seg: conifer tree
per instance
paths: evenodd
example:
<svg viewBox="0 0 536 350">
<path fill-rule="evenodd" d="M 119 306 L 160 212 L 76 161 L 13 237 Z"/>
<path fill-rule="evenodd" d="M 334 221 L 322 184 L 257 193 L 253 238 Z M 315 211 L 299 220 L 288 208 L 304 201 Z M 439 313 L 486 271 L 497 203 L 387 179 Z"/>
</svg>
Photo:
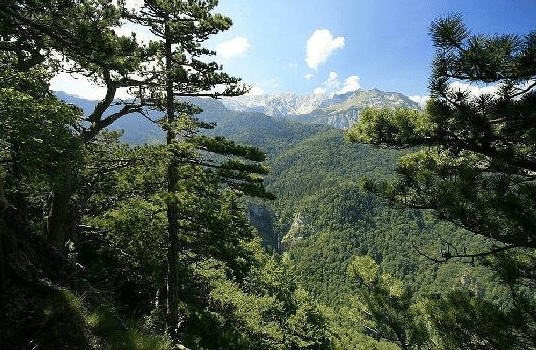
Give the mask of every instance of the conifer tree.
<svg viewBox="0 0 536 350">
<path fill-rule="evenodd" d="M 398 181 L 379 183 L 369 180 L 365 181 L 365 187 L 395 203 L 415 208 L 431 209 L 441 218 L 452 222 L 474 234 L 484 238 L 480 251 L 466 251 L 464 247 L 443 251 L 437 262 L 458 258 L 487 258 L 510 288 L 516 309 L 507 316 L 479 302 L 467 302 L 467 309 L 459 310 L 460 314 L 472 313 L 473 317 L 456 317 L 452 324 L 435 316 L 439 332 L 453 337 L 453 329 L 471 329 L 470 320 L 476 315 L 485 318 L 481 310 L 487 310 L 495 320 L 510 317 L 510 323 L 515 329 L 504 330 L 505 334 L 496 334 L 492 329 L 497 325 L 482 323 L 483 330 L 476 328 L 474 333 L 468 335 L 463 346 L 467 348 L 477 348 L 487 343 L 486 348 L 534 348 L 535 303 L 534 297 L 536 254 L 536 31 L 525 35 L 472 35 L 458 14 L 437 19 L 431 24 L 430 32 L 437 54 L 433 62 L 430 83 L 431 99 L 424 112 L 401 110 L 397 111 L 368 109 L 362 113 L 359 123 L 346 134 L 351 141 L 368 143 L 383 147 L 412 149 L 411 153 L 400 158 L 398 166 Z M 484 87 L 488 87 L 487 93 L 470 92 Z"/>
<path fill-rule="evenodd" d="M 86 144 L 95 138 L 97 134 L 121 117 L 141 110 L 140 104 L 133 102 L 121 102 L 122 107 L 113 113 L 109 113 L 110 107 L 117 103 L 114 99 L 119 88 L 131 86 L 139 81 L 132 78 L 140 62 L 150 56 L 150 51 L 141 49 L 134 38 L 117 36 L 111 28 L 120 24 L 120 12 L 111 2 L 98 0 L 76 1 L 69 0 L 63 1 L 46 0 L 42 1 L 8 0 L 0 3 L 0 50 L 4 63 L 9 65 L 9 69 L 22 74 L 38 69 L 49 72 L 46 82 L 47 94 L 52 94 L 48 87 L 48 82 L 53 75 L 61 72 L 80 73 L 106 87 L 106 93 L 88 116 L 69 126 L 79 143 Z M 57 168 L 58 175 L 56 185 L 51 192 L 50 204 L 45 215 L 45 229 L 48 241 L 61 250 L 65 242 L 72 233 L 69 215 L 71 198 L 76 189 L 76 170 L 74 164 L 75 154 L 66 148 L 60 155 L 61 160 Z M 30 94 L 41 92 L 32 90 L 32 85 L 20 86 Z"/>
<path fill-rule="evenodd" d="M 416 320 L 416 306 L 413 297 L 413 292 L 400 281 L 382 270 L 370 256 L 360 256 L 354 258 L 348 266 L 347 271 L 350 277 L 357 280 L 361 283 L 360 293 L 353 301 L 353 307 L 349 312 L 358 320 L 365 333 L 377 339 L 384 339 L 397 344 L 400 348 L 406 350 L 426 347 L 427 335 L 425 327 Z"/>
<path fill-rule="evenodd" d="M 138 86 L 137 98 L 152 109 L 163 113 L 163 118 L 159 121 L 166 133 L 166 143 L 168 147 L 167 182 L 168 269 L 167 278 L 167 325 L 170 335 L 176 336 L 179 322 L 178 313 L 179 291 L 178 268 L 179 239 L 181 231 L 189 229 L 180 223 L 185 220 L 196 221 L 187 213 L 189 209 L 181 207 L 179 184 L 184 182 L 186 177 L 195 177 L 195 166 L 200 167 L 206 171 L 214 170 L 226 185 L 239 192 L 267 196 L 262 185 L 262 179 L 256 175 L 265 173 L 266 169 L 258 165 L 235 161 L 217 162 L 212 155 L 205 159 L 195 154 L 195 150 L 227 156 L 237 156 L 248 161 L 258 162 L 264 160 L 264 154 L 251 147 L 243 147 L 221 138 L 213 138 L 197 135 L 200 128 L 212 128 L 210 124 L 200 122 L 194 115 L 202 110 L 179 98 L 197 96 L 216 98 L 220 96 L 233 96 L 245 93 L 247 89 L 240 84 L 240 79 L 232 77 L 221 71 L 222 67 L 214 62 L 205 63 L 199 58 L 216 54 L 200 45 L 209 36 L 228 29 L 232 23 L 229 18 L 211 12 L 217 5 L 218 1 L 182 1 L 178 0 L 162 1 L 146 0 L 141 10 L 127 10 L 125 16 L 134 22 L 149 28 L 158 39 L 149 44 L 157 52 L 155 66 L 146 69 L 144 75 L 145 83 Z M 197 191 L 204 186 L 202 178 L 197 177 L 197 186 L 188 185 L 186 190 Z"/>
<path fill-rule="evenodd" d="M 429 147 L 412 153 L 399 160 L 400 181 L 396 184 L 370 185 L 393 200 L 412 207 L 434 209 L 440 217 L 496 241 L 499 247 L 519 247 L 536 248 L 536 135 L 535 105 L 536 101 L 536 31 L 523 37 L 512 35 L 493 36 L 471 35 L 458 14 L 433 21 L 430 31 L 437 52 L 430 81 L 431 100 L 425 113 L 414 111 L 366 111 L 357 125 L 347 134 L 351 140 L 398 148 L 406 148 L 421 145 Z M 477 95 L 471 94 L 469 88 L 457 88 L 455 82 L 473 84 L 493 84 L 497 92 Z"/>
</svg>

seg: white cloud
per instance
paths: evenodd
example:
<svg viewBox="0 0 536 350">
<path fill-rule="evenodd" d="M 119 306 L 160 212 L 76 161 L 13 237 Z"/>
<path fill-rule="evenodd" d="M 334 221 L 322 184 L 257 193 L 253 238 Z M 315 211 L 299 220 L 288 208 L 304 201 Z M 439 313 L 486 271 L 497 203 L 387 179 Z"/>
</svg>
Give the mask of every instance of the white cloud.
<svg viewBox="0 0 536 350">
<path fill-rule="evenodd" d="M 75 95 L 85 99 L 94 100 L 99 100 L 103 99 L 106 93 L 106 88 L 96 84 L 84 76 L 79 74 L 73 74 L 61 73 L 51 79 L 50 86 L 51 90 L 56 91 L 62 91 L 72 95 Z M 118 90 L 116 94 L 116 98 L 126 99 L 132 97 L 128 94 L 127 89 L 123 88 Z"/>
<path fill-rule="evenodd" d="M 353 75 L 346 78 L 341 89 L 336 93 L 338 94 L 342 94 L 361 89 L 360 84 L 359 85 L 360 80 L 359 76 L 355 75 Z"/>
<path fill-rule="evenodd" d="M 324 83 L 325 86 L 329 88 L 338 88 L 340 85 L 340 83 L 338 79 L 338 73 L 334 71 L 330 71 L 328 77 L 328 78 Z"/>
<path fill-rule="evenodd" d="M 314 74 L 307 74 L 303 77 L 307 80 L 311 80 L 314 76 Z"/>
<path fill-rule="evenodd" d="M 468 93 L 471 98 L 479 97 L 480 96 L 486 94 L 494 96 L 498 95 L 500 89 L 500 85 L 495 85 L 479 86 L 458 81 L 453 81 L 449 86 L 450 92 L 464 92 Z M 413 95 L 408 97 L 413 101 L 424 107 L 430 98 L 430 96 Z"/>
<path fill-rule="evenodd" d="M 315 94 L 343 94 L 351 91 L 355 91 L 361 88 L 359 84 L 360 78 L 356 75 L 352 75 L 346 78 L 343 83 L 340 82 L 338 73 L 334 71 L 330 71 L 329 75 L 325 81 L 312 92 Z"/>
<path fill-rule="evenodd" d="M 450 92 L 465 92 L 469 93 L 470 97 L 474 98 L 486 94 L 495 95 L 495 96 L 499 93 L 500 86 L 498 85 L 479 86 L 466 83 L 459 81 L 453 81 L 449 86 Z M 428 95 L 420 96 L 422 95 L 413 95 L 408 98 L 417 103 L 423 108 L 431 97 Z"/>
<path fill-rule="evenodd" d="M 151 33 L 148 28 L 138 24 L 131 23 L 127 23 L 120 26 L 117 26 L 112 28 L 117 35 L 130 37 L 133 32 L 139 41 L 146 43 L 150 41 L 154 41 L 158 40 L 158 37 Z"/>
<path fill-rule="evenodd" d="M 484 94 L 489 94 L 494 95 L 498 93 L 499 89 L 499 85 L 492 85 L 481 87 L 465 83 L 458 81 L 451 83 L 449 87 L 452 91 L 456 91 L 467 92 L 474 97 L 480 96 Z"/>
<path fill-rule="evenodd" d="M 502 86 L 501 84 L 495 84 L 480 86 L 462 82 L 460 81 L 455 81 L 449 85 L 450 92 L 455 92 L 459 91 L 468 93 L 470 98 L 475 98 L 479 97 L 483 95 L 491 95 L 492 98 L 497 98 L 504 92 L 501 92 Z M 535 90 L 534 88 L 530 88 L 535 82 L 535 80 L 529 80 L 525 82 L 520 84 L 515 87 L 516 91 L 520 92 L 520 91 L 528 89 L 534 92 Z M 522 97 L 522 95 L 516 97 L 516 99 Z"/>
<path fill-rule="evenodd" d="M 263 95 L 265 92 L 261 87 L 253 85 L 251 89 L 247 94 L 248 95 Z"/>
<path fill-rule="evenodd" d="M 249 50 L 251 46 L 247 38 L 242 36 L 238 36 L 228 41 L 220 43 L 216 47 L 216 51 L 221 58 L 227 59 L 241 55 L 245 54 Z"/>
<path fill-rule="evenodd" d="M 427 104 L 426 103 L 430 98 L 430 96 L 425 96 L 415 95 L 411 95 L 413 96 L 409 96 L 409 99 L 417 103 L 422 107 L 423 107 Z"/>
<path fill-rule="evenodd" d="M 338 73 L 334 71 L 330 71 L 327 78 L 322 84 L 322 85 L 317 87 L 313 92 L 315 94 L 324 94 L 331 93 L 335 90 L 340 86 L 340 82 L 338 79 Z"/>
<path fill-rule="evenodd" d="M 315 31 L 307 41 L 307 53 L 305 61 L 311 69 L 317 70 L 319 65 L 325 62 L 334 51 L 338 49 L 342 49 L 345 45 L 345 38 L 342 36 L 335 38 L 329 30 L 325 29 L 320 29 Z"/>
<path fill-rule="evenodd" d="M 140 9 L 143 5 L 144 1 L 142 0 L 125 0 L 125 7 L 128 9 Z"/>
<path fill-rule="evenodd" d="M 327 94 L 327 89 L 324 87 L 321 86 L 314 89 L 313 94 L 317 95 L 320 94 Z"/>
<path fill-rule="evenodd" d="M 124 0 L 124 5 L 126 9 L 131 10 L 138 10 L 142 8 L 144 3 L 144 0 Z M 114 0 L 112 3 L 116 6 L 119 6 L 119 2 L 118 0 Z"/>
</svg>

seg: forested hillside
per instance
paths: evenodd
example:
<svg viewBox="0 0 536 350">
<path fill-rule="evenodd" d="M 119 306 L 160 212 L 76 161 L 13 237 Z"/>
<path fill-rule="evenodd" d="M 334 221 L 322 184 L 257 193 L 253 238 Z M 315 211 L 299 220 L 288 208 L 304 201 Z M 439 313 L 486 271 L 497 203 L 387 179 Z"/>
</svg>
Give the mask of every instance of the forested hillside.
<svg viewBox="0 0 536 350">
<path fill-rule="evenodd" d="M 473 36 L 457 14 L 439 18 L 431 24 L 430 33 L 437 52 L 430 81 L 432 97 L 424 110 L 402 94 L 360 89 L 335 96 L 246 97 L 248 88 L 210 59 L 216 53 L 202 46 L 209 37 L 230 28 L 232 19 L 214 12 L 218 1 L 144 1 L 140 8 L 106 1 L 6 1 L 0 5 L 0 349 L 232 349 L 257 350 L 536 349 L 536 183 L 536 80 L 536 36 Z M 105 88 L 102 97 L 93 102 L 49 89 L 52 77 L 76 72 Z M 499 85 L 495 93 L 477 95 L 451 87 L 459 80 Z M 118 27 L 125 24 L 145 27 L 155 38 L 148 42 L 120 34 Z M 118 98 L 119 88 L 130 92 L 130 99 Z"/>
<path fill-rule="evenodd" d="M 481 298 L 506 305 L 512 302 L 506 287 L 501 285 L 499 278 L 492 270 L 469 259 L 438 264 L 429 259 L 452 249 L 475 251 L 488 244 L 483 240 L 470 237 L 462 230 L 437 219 L 430 212 L 389 207 L 387 203 L 362 190 L 361 181 L 366 178 L 393 180 L 396 161 L 405 151 L 381 150 L 366 145 L 352 144 L 345 139 L 342 131 L 334 128 L 315 133 L 303 140 L 297 139 L 279 153 L 273 154 L 268 161 L 271 171 L 267 178 L 267 186 L 278 198 L 274 201 L 263 205 L 270 214 L 264 219 L 272 219 L 274 232 L 280 241 L 279 250 L 291 265 L 297 279 L 317 300 L 333 309 L 334 314 L 332 330 L 340 342 L 341 348 L 381 346 L 351 332 L 359 328 L 352 316 L 344 311 L 353 308 L 353 297 L 359 288 L 355 281 L 348 277 L 347 269 L 354 256 L 370 255 L 391 275 L 402 280 L 417 295 L 441 294 L 447 291 L 459 290 L 477 294 Z M 262 141 L 253 143 L 262 148 Z M 262 134 L 272 135 L 269 129 Z"/>
<path fill-rule="evenodd" d="M 139 13 L 105 2 L 49 2 L 45 5 L 15 1 L 0 4 L 0 112 L 2 120 L 0 131 L 0 299 L 0 349 L 84 349 L 264 349 L 329 348 L 331 343 L 326 317 L 308 293 L 292 277 L 289 267 L 279 256 L 266 253 L 248 220 L 242 197 L 273 198 L 263 185 L 265 154 L 253 147 L 200 133 L 213 126 L 195 117 L 201 109 L 175 96 L 217 95 L 206 90 L 223 86 L 226 97 L 245 93 L 239 80 L 219 71 L 221 66 L 196 59 L 213 54 L 197 45 L 210 35 L 228 29 L 231 19 L 211 12 L 218 2 L 189 2 L 177 6 L 171 2 L 147 2 Z M 99 101 L 62 100 L 49 90 L 50 77 L 73 68 L 105 86 L 106 92 Z M 153 28 L 159 40 L 147 45 L 136 41 L 134 37 L 117 36 L 111 28 L 124 20 Z M 127 122 L 139 133 L 128 145 L 119 141 L 121 134 L 106 129 L 122 129 L 119 120 Z M 114 98 L 118 88 L 137 87 L 134 98 L 125 101 Z M 50 57 L 52 51 L 64 59 L 65 66 Z"/>
<path fill-rule="evenodd" d="M 497 303 L 508 309 L 513 302 L 508 291 L 494 271 L 478 260 L 469 258 L 437 264 L 431 259 L 451 250 L 473 252 L 491 244 L 485 240 L 469 236 L 464 230 L 439 220 L 429 211 L 389 207 L 388 203 L 363 190 L 362 183 L 365 179 L 391 181 L 396 178 L 395 168 L 398 158 L 408 152 L 404 150 L 377 149 L 371 146 L 348 142 L 342 130 L 316 124 L 307 124 L 257 113 L 230 111 L 218 100 L 202 99 L 189 99 L 192 103 L 203 108 L 200 119 L 216 126 L 204 132 L 209 135 L 220 135 L 244 144 L 258 147 L 268 153 L 266 164 L 271 168 L 266 180 L 267 188 L 277 196 L 274 201 L 248 200 L 249 215 L 268 248 L 282 256 L 296 282 L 311 294 L 331 314 L 329 329 L 340 348 L 391 347 L 386 343 L 380 343 L 355 331 L 361 327 L 349 310 L 355 309 L 354 298 L 360 288 L 359 283 L 349 277 L 347 269 L 356 256 L 371 256 L 388 273 L 401 281 L 411 290 L 415 300 L 421 295 L 441 295 L 447 291 L 468 292 L 490 302 Z M 146 118 L 138 117 L 137 121 L 114 125 L 135 142 L 162 142 L 162 138 L 150 139 L 159 130 Z M 64 96 L 71 102 L 84 106 L 90 103 Z M 130 140 L 123 136 L 124 143 Z"/>
</svg>

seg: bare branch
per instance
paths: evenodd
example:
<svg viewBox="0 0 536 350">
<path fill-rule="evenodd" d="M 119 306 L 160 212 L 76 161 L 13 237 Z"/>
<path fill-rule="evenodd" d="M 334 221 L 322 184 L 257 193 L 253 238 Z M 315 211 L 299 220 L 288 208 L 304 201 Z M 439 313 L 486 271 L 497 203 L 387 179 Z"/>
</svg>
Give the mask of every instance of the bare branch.
<svg viewBox="0 0 536 350">
<path fill-rule="evenodd" d="M 412 246 L 418 254 L 435 263 L 444 263 L 452 259 L 457 258 L 469 258 L 473 261 L 475 258 L 479 258 L 493 255 L 512 249 L 520 247 L 516 245 L 509 245 L 492 249 L 488 251 L 478 253 L 470 254 L 465 253 L 459 254 L 456 248 L 451 243 L 447 243 L 448 246 L 454 248 L 456 252 L 452 253 L 448 250 L 447 252 L 441 252 L 441 259 L 434 258 L 426 254 L 421 251 L 416 247 L 415 242 L 412 242 Z"/>
</svg>

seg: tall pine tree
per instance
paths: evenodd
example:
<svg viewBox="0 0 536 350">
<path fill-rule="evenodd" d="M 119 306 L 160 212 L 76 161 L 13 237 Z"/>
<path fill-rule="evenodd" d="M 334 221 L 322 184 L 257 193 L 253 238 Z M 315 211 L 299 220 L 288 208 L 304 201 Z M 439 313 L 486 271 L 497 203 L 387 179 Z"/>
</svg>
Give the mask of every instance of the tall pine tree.
<svg viewBox="0 0 536 350">
<path fill-rule="evenodd" d="M 240 84 L 240 79 L 232 77 L 221 71 L 222 67 L 214 62 L 204 62 L 200 58 L 216 54 L 200 45 L 210 36 L 228 29 L 232 25 L 229 18 L 211 12 L 217 5 L 218 1 L 182 1 L 178 0 L 164 1 L 147 0 L 141 9 L 126 11 L 126 17 L 130 20 L 149 28 L 158 40 L 151 42 L 149 46 L 155 49 L 157 59 L 152 67 L 147 67 L 144 75 L 145 83 L 140 85 L 136 93 L 138 99 L 155 110 L 163 113 L 163 118 L 159 121 L 166 132 L 166 143 L 168 148 L 167 179 L 167 228 L 168 232 L 167 311 L 167 327 L 170 334 L 176 336 L 179 323 L 178 307 L 179 299 L 178 255 L 180 250 L 180 236 L 187 231 L 203 230 L 208 227 L 196 226 L 196 219 L 188 214 L 189 210 L 180 206 L 181 201 L 180 197 L 185 191 L 205 191 L 205 195 L 210 196 L 209 191 L 201 188 L 211 183 L 203 183 L 202 177 L 196 178 L 202 183 L 186 185 L 186 189 L 180 186 L 185 184 L 186 178 L 195 176 L 195 168 L 200 166 L 203 172 L 213 172 L 230 188 L 238 192 L 264 196 L 268 195 L 262 186 L 262 179 L 255 174 L 265 173 L 266 169 L 249 161 L 258 162 L 264 160 L 264 155 L 252 147 L 242 147 L 221 138 L 211 138 L 197 135 L 200 128 L 211 128 L 211 125 L 201 122 L 193 116 L 201 111 L 179 97 L 201 96 L 215 98 L 222 96 L 233 96 L 245 93 L 247 89 Z M 218 156 L 209 156 L 205 159 L 196 154 L 196 150 L 224 156 L 239 156 L 246 161 L 231 161 L 218 162 Z"/>
</svg>

